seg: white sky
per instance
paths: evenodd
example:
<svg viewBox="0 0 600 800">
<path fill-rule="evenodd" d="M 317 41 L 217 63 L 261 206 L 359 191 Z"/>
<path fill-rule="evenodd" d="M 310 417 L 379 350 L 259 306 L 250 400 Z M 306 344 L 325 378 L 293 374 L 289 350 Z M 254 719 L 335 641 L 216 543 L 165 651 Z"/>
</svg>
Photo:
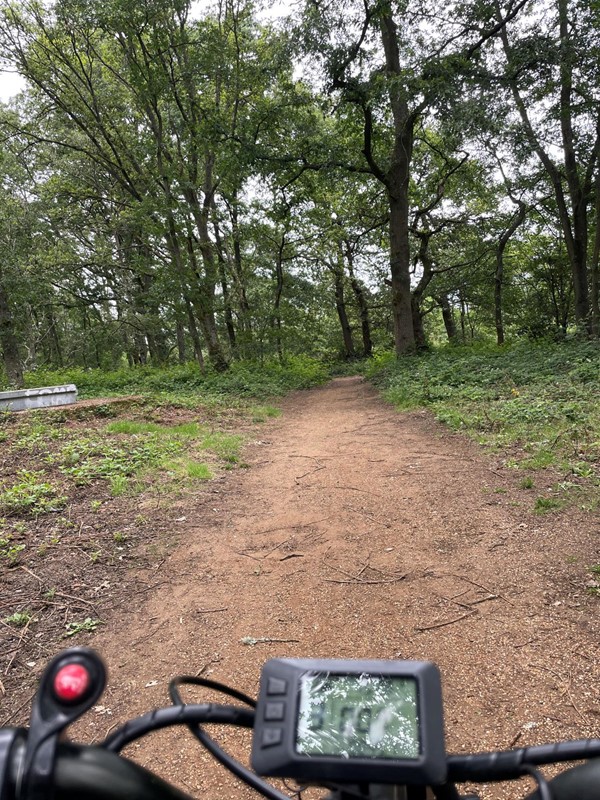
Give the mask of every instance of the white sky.
<svg viewBox="0 0 600 800">
<path fill-rule="evenodd" d="M 0 70 L 0 100 L 6 102 L 25 87 L 25 80 L 19 75 L 17 73 Z"/>
</svg>

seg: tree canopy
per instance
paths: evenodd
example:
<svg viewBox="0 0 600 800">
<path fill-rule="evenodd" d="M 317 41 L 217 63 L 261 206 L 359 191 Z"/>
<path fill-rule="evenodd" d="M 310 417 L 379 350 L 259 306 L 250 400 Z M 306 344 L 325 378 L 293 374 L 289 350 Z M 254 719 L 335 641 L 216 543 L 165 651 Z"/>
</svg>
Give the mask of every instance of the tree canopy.
<svg viewBox="0 0 600 800">
<path fill-rule="evenodd" d="M 453 0 L 443 5 L 427 0 L 308 0 L 292 14 L 274 21 L 251 2 L 223 0 L 209 9 L 187 0 L 142 0 L 133 6 L 123 0 L 0 0 L 0 49 L 6 66 L 25 77 L 27 89 L 0 108 L 0 337 L 5 383 L 20 385 L 24 369 L 49 366 L 109 367 L 196 359 L 199 366 L 225 370 L 232 359 L 279 357 L 300 352 L 352 357 L 391 347 L 400 356 L 436 342 L 523 336 L 600 336 L 600 7 L 589 0 Z"/>
</svg>

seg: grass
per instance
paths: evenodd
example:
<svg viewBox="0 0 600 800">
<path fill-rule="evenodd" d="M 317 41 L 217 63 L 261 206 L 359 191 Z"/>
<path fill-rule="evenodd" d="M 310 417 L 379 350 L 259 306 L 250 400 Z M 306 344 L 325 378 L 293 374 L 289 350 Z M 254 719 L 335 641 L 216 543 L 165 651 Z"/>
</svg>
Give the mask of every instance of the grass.
<svg viewBox="0 0 600 800">
<path fill-rule="evenodd" d="M 0 515 L 10 519 L 11 531 L 0 542 L 0 559 L 7 567 L 18 565 L 24 545 L 10 541 L 17 519 L 30 520 L 61 509 L 74 499 L 76 489 L 97 486 L 104 499 L 88 499 L 90 511 L 98 512 L 106 500 L 106 493 L 115 498 L 136 496 L 149 489 L 161 493 L 176 492 L 197 482 L 211 480 L 218 470 L 241 466 L 240 455 L 244 437 L 235 431 L 227 432 L 203 422 L 216 416 L 227 426 L 237 423 L 241 416 L 260 423 L 279 415 L 279 409 L 267 401 L 291 390 L 311 386 L 326 380 L 330 373 L 322 363 L 310 358 L 293 358 L 285 362 L 237 363 L 226 373 L 200 372 L 196 364 L 166 369 L 139 368 L 110 372 L 74 370 L 59 373 L 37 372 L 26 377 L 27 386 L 75 382 L 81 398 L 116 395 L 142 395 L 142 399 L 69 410 L 33 411 L 19 418 L 6 414 L 0 416 L 3 448 L 23 463 L 36 463 L 35 469 L 23 470 L 0 483 Z M 174 407 L 200 412 L 203 421 L 189 420 L 166 425 L 162 409 Z M 41 555 L 46 553 L 48 544 L 44 542 L 36 548 Z"/>
<path fill-rule="evenodd" d="M 504 454 L 506 464 L 521 470 L 534 472 L 550 468 L 561 471 L 567 477 L 582 479 L 590 487 L 596 489 L 600 486 L 600 372 L 600 347 L 599 343 L 574 340 L 562 343 L 521 343 L 513 347 L 446 348 L 427 354 L 396 359 L 388 354 L 375 359 L 366 373 L 383 391 L 387 399 L 400 409 L 429 408 L 437 418 L 455 430 L 464 431 L 482 444 Z M 520 488 L 533 488 L 533 483 L 523 481 Z"/>
<path fill-rule="evenodd" d="M 187 476 L 194 480 L 209 480 L 214 476 L 207 464 L 190 461 L 186 465 Z"/>
<path fill-rule="evenodd" d="M 7 515 L 27 515 L 36 516 L 63 508 L 66 503 L 66 497 L 60 495 L 58 489 L 46 480 L 43 472 L 39 471 L 19 470 L 17 474 L 18 482 L 8 486 L 5 484 L 0 487 L 0 513 Z"/>
<path fill-rule="evenodd" d="M 319 360 L 304 356 L 291 356 L 282 363 L 276 360 L 234 362 L 226 372 L 218 373 L 209 368 L 202 374 L 195 363 L 165 368 L 142 367 L 128 368 L 112 371 L 73 369 L 57 371 L 39 370 L 25 374 L 26 388 L 64 383 L 76 383 L 81 399 L 111 396 L 134 395 L 151 396 L 159 401 L 174 402 L 184 406 L 195 407 L 199 405 L 234 406 L 239 407 L 250 406 L 252 400 L 263 400 L 284 395 L 292 390 L 310 387 L 325 382 L 330 374 L 328 367 Z"/>
</svg>

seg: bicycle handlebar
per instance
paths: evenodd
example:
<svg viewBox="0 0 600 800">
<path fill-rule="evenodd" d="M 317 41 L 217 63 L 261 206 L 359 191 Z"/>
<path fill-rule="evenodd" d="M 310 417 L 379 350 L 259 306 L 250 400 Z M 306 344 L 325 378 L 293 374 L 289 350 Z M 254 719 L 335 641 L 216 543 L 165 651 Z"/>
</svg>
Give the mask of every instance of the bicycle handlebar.
<svg viewBox="0 0 600 800">
<path fill-rule="evenodd" d="M 177 694 L 176 705 L 156 710 L 129 722 L 106 739 L 100 747 L 61 743 L 58 738 L 62 730 L 90 707 L 98 695 L 98 686 L 104 686 L 104 667 L 96 654 L 86 649 L 73 649 L 54 658 L 43 676 L 33 705 L 30 732 L 23 728 L 0 729 L 0 800 L 113 800 L 192 800 L 189 796 L 144 768 L 118 754 L 124 746 L 152 731 L 174 725 L 187 725 L 216 758 L 223 754 L 202 728 L 202 724 L 221 724 L 253 728 L 255 711 L 251 708 L 210 703 L 185 705 Z M 539 765 L 592 758 L 597 759 L 564 772 L 548 784 L 544 781 L 528 800 L 594 800 L 600 799 L 600 738 L 515 749 L 508 751 L 467 755 L 451 755 L 447 757 L 447 783 L 442 787 L 432 787 L 436 797 L 459 800 L 460 796 L 454 787 L 456 783 L 501 781 L 519 778 Z M 96 685 L 72 699 L 61 699 L 54 680 L 67 663 L 76 663 L 96 672 Z M 231 771 L 267 797 L 281 800 L 286 796 L 228 756 L 220 759 Z M 226 687 L 220 689 L 250 705 L 252 700 Z M 349 796 L 342 787 L 332 795 L 339 798 Z M 214 688 L 219 685 L 206 681 Z"/>
<path fill-rule="evenodd" d="M 56 800 L 80 800 L 84 797 L 88 800 L 171 800 L 193 800 L 190 796 L 180 791 L 148 770 L 115 753 L 101 747 L 85 746 L 64 743 L 57 748 L 52 785 L 52 793 Z M 25 741 L 21 740 L 13 747 L 4 785 L 0 790 L 0 800 L 12 800 L 18 795 L 25 755 Z"/>
</svg>

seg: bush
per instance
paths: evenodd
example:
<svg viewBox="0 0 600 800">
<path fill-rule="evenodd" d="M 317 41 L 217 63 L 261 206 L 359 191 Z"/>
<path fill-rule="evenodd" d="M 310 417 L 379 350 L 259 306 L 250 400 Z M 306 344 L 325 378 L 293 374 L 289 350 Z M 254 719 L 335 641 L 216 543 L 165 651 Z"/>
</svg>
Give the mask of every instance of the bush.
<svg viewBox="0 0 600 800">
<path fill-rule="evenodd" d="M 215 400 L 220 397 L 258 399 L 280 396 L 291 390 L 305 388 L 325 382 L 329 376 L 328 370 L 322 362 L 305 356 L 291 356 L 282 363 L 274 360 L 262 362 L 252 361 L 233 362 L 229 370 L 220 373 L 209 369 L 203 374 L 195 363 L 165 368 L 144 367 L 126 368 L 114 371 L 71 369 L 58 372 L 39 370 L 26 374 L 26 386 L 31 387 L 69 383 L 76 384 L 81 399 L 132 394 L 150 395 L 193 394 Z"/>
</svg>

